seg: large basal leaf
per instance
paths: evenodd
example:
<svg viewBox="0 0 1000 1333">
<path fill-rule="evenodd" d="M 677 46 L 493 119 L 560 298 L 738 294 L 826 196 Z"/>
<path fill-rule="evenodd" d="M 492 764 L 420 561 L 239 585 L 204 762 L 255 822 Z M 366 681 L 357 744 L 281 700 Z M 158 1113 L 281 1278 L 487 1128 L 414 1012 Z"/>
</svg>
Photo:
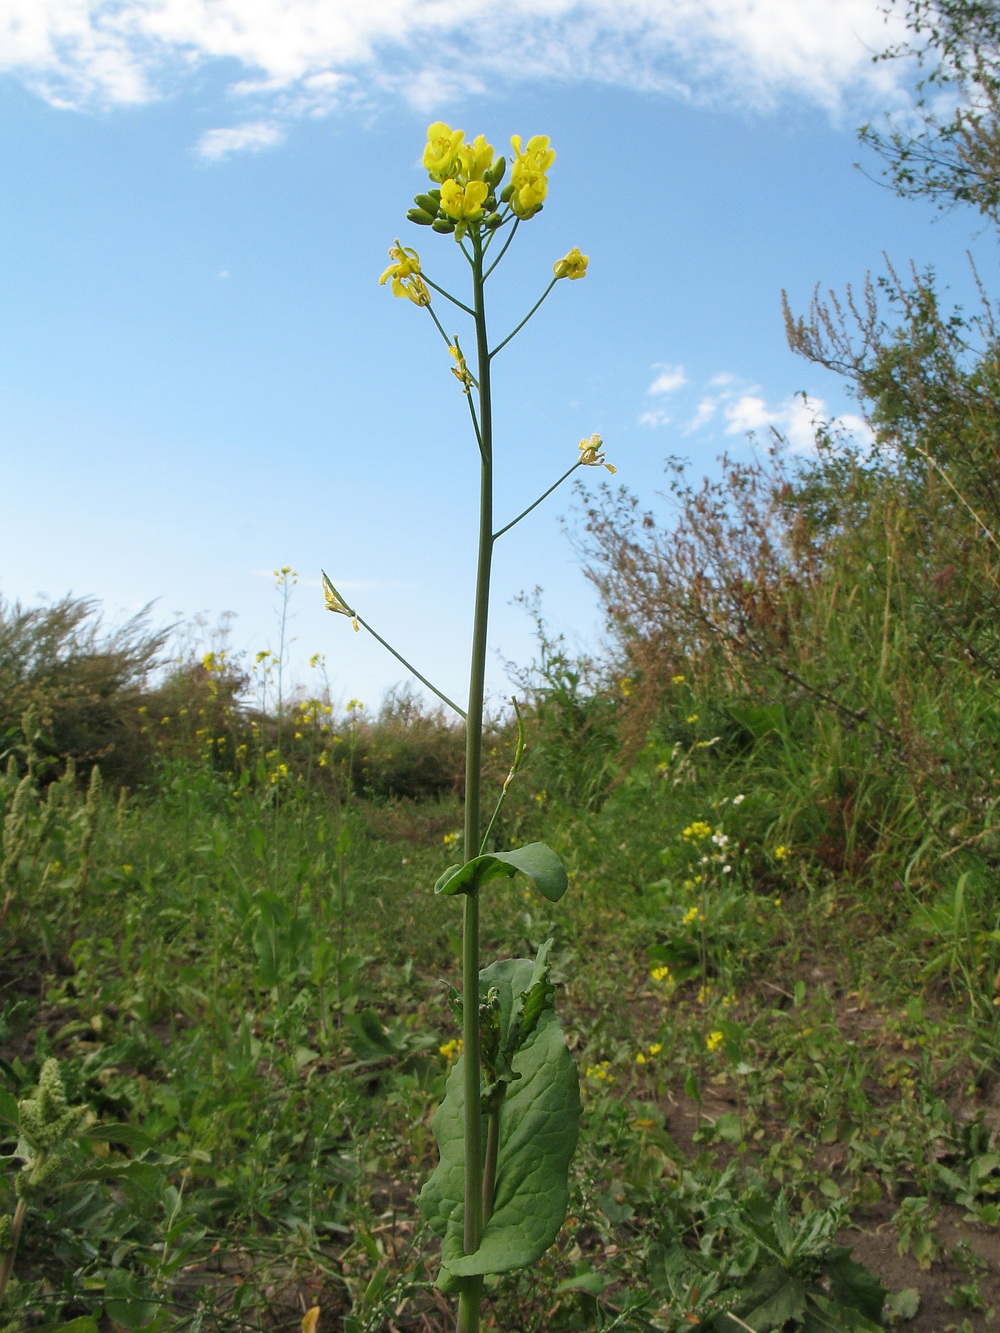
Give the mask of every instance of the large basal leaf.
<svg viewBox="0 0 1000 1333">
<path fill-rule="evenodd" d="M 491 880 L 501 877 L 512 877 L 518 873 L 524 874 L 541 894 L 551 901 L 558 901 L 566 891 L 568 882 L 565 868 L 556 853 L 544 843 L 533 843 L 510 851 L 486 854 L 472 859 L 464 865 L 453 865 L 442 874 L 435 886 L 435 892 L 447 896 L 474 891 Z"/>
<path fill-rule="evenodd" d="M 559 1021 L 551 1007 L 541 1014 L 535 1027 L 511 1061 L 517 1078 L 510 1085 L 500 1111 L 499 1155 L 493 1214 L 487 1222 L 479 1249 L 472 1255 L 464 1255 L 463 1238 L 464 1201 L 463 1060 L 459 1060 L 448 1077 L 445 1099 L 434 1116 L 433 1126 L 441 1159 L 417 1200 L 430 1226 L 442 1237 L 442 1279 L 507 1272 L 534 1263 L 555 1240 L 565 1215 L 568 1199 L 568 1168 L 577 1141 L 580 1106 L 577 1070 L 565 1043 Z M 517 997 L 530 990 L 535 970 L 535 960 L 519 959 L 495 963 L 480 974 L 481 995 L 495 985 L 500 997 L 502 1034 L 506 1037 Z M 485 1144 L 487 1118 L 483 1116 L 482 1133 Z"/>
</svg>

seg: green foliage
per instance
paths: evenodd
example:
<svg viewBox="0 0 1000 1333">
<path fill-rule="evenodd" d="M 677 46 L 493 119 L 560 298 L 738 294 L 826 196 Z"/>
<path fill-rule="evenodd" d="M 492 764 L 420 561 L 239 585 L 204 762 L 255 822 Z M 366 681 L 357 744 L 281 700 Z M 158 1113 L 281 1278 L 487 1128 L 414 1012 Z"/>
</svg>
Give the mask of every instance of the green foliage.
<svg viewBox="0 0 1000 1333">
<path fill-rule="evenodd" d="M 529 958 L 494 963 L 480 973 L 480 994 L 485 1001 L 494 987 L 499 1003 L 499 1048 L 503 1053 L 505 1094 L 499 1108 L 499 1148 L 494 1203 L 479 1247 L 471 1256 L 463 1253 L 464 1110 L 464 1065 L 461 1059 L 449 1075 L 445 1099 L 435 1114 L 433 1126 L 441 1161 L 421 1191 L 419 1203 L 427 1222 L 443 1239 L 442 1270 L 447 1287 L 455 1277 L 503 1273 L 532 1264 L 550 1247 L 559 1232 L 568 1202 L 567 1169 L 576 1145 L 580 1108 L 577 1073 L 550 998 L 540 987 L 539 966 Z M 484 1142 L 488 1121 L 484 1114 Z"/>
</svg>

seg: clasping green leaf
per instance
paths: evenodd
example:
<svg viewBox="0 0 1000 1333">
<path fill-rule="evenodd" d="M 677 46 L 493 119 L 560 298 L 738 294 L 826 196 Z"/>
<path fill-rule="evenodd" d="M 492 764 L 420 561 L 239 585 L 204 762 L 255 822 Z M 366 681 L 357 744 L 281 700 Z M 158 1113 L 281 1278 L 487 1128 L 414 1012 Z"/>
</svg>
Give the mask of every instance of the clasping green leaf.
<svg viewBox="0 0 1000 1333">
<path fill-rule="evenodd" d="M 550 901 L 555 902 L 562 897 L 568 886 L 567 874 L 562 862 L 554 851 L 544 843 L 533 843 L 511 851 L 485 854 L 474 858 L 463 865 L 453 865 L 442 874 L 435 886 L 435 893 L 448 895 L 474 892 L 491 880 L 502 877 L 511 878 L 518 873 L 524 874 L 538 891 Z"/>
</svg>

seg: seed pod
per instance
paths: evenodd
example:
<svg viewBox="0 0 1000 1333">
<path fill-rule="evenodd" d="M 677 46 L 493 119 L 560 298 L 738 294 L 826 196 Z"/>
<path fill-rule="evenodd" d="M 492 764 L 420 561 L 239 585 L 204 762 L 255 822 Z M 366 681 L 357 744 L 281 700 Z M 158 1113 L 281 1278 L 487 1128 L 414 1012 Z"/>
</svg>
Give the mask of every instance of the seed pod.
<svg viewBox="0 0 1000 1333">
<path fill-rule="evenodd" d="M 406 215 L 408 220 L 419 225 L 431 225 L 434 221 L 434 216 L 420 208 L 411 208 Z"/>
<path fill-rule="evenodd" d="M 440 198 L 436 199 L 429 194 L 424 193 L 416 195 L 414 201 L 418 208 L 429 214 L 432 218 L 437 215 Z"/>
</svg>

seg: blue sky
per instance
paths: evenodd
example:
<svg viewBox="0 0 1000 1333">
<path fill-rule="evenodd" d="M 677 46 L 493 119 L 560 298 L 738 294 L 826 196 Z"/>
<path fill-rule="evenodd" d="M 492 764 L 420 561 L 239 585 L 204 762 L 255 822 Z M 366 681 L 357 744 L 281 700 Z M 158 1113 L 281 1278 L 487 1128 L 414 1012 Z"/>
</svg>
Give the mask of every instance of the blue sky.
<svg viewBox="0 0 1000 1333">
<path fill-rule="evenodd" d="M 402 673 L 377 645 L 322 610 L 321 565 L 365 616 L 454 697 L 465 693 L 478 461 L 445 350 L 424 312 L 376 285 L 394 237 L 419 248 L 427 272 L 459 293 L 464 267 L 453 241 L 407 224 L 404 212 L 427 182 L 419 161 L 428 122 L 441 118 L 506 150 L 510 135 L 548 134 L 557 153 L 545 210 L 521 230 L 493 285 L 491 323 L 497 335 L 517 321 L 547 282 L 553 261 L 577 244 L 591 259 L 585 280 L 560 283 L 540 313 L 497 361 L 499 515 L 514 515 L 571 462 L 580 438 L 599 431 L 621 482 L 655 509 L 666 456 L 685 455 L 699 476 L 724 448 L 740 456 L 771 423 L 806 448 L 811 414 L 794 395 L 803 390 L 826 413 L 855 412 L 838 379 L 793 357 L 784 343 L 779 291 L 804 310 L 815 284 L 838 290 L 891 260 L 933 265 L 958 300 L 972 300 L 964 252 L 971 245 L 989 282 L 996 255 L 971 218 L 899 200 L 856 170 L 858 123 L 909 106 L 904 69 L 870 60 L 898 32 L 869 0 L 512 0 L 369 0 L 0 0 L 0 434 L 5 502 L 0 535 L 0 595 L 29 603 L 70 593 L 99 597 L 113 622 L 154 599 L 157 622 L 234 612 L 232 649 L 277 648 L 275 567 L 294 567 L 288 671 L 309 686 L 308 656 L 322 651 L 335 695 L 373 703 Z M 503 541 L 496 563 L 492 692 L 506 692 L 502 660 L 531 658 L 531 625 L 513 597 L 540 584 L 547 620 L 576 647 L 598 643 L 598 613 L 559 518 L 573 516 L 567 488 Z"/>
</svg>

